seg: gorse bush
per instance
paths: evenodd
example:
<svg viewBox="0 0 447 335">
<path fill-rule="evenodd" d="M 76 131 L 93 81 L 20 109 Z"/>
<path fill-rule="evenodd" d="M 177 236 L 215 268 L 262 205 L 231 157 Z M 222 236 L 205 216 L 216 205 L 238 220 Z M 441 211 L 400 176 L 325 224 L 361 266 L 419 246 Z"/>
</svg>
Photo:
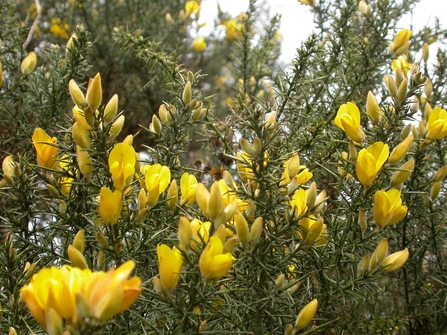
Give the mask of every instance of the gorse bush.
<svg viewBox="0 0 447 335">
<path fill-rule="evenodd" d="M 219 10 L 214 34 L 201 36 L 200 2 L 120 1 L 51 1 L 32 4 L 0 0 L 0 135 L 2 167 L 1 181 L 0 324 L 1 333 L 101 334 L 444 334 L 447 328 L 446 283 L 446 175 L 447 101 L 444 92 L 447 65 L 445 49 L 434 50 L 434 41 L 442 46 L 447 32 L 438 25 L 417 32 L 397 25 L 402 16 L 410 12 L 417 1 L 304 1 L 315 14 L 315 31 L 298 49 L 289 71 L 282 72 L 276 64 L 280 50 L 279 17 L 266 18 L 257 1 L 251 1 L 246 12 L 234 18 Z"/>
</svg>

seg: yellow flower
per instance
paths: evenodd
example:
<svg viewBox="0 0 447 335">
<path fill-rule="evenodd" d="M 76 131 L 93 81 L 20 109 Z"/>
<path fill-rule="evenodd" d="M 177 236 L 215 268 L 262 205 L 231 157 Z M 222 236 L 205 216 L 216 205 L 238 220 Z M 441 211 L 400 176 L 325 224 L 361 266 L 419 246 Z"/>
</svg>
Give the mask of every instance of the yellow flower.
<svg viewBox="0 0 447 335">
<path fill-rule="evenodd" d="M 99 211 L 102 221 L 106 224 L 115 224 L 120 216 L 122 205 L 122 195 L 121 191 L 117 190 L 113 192 L 107 187 L 102 187 L 100 193 L 99 207 Z"/>
<path fill-rule="evenodd" d="M 230 20 L 228 20 L 225 25 L 226 31 L 226 38 L 231 41 L 232 40 L 234 40 L 238 38 L 242 35 L 241 31 L 242 29 L 242 25 L 238 23 L 237 22 L 236 20 L 232 19 Z"/>
<path fill-rule="evenodd" d="M 366 187 L 370 186 L 376 177 L 380 169 L 387 159 L 389 154 L 389 149 L 388 145 L 381 142 L 376 142 L 368 147 L 361 150 L 358 154 L 356 166 L 356 171 L 357 177 L 361 184 Z"/>
<path fill-rule="evenodd" d="M 389 49 L 392 54 L 393 52 L 395 57 L 398 57 L 404 53 L 408 48 L 410 43 L 409 40 L 412 34 L 412 31 L 407 29 L 403 29 L 401 30 L 400 30 L 396 37 L 394 41 L 390 43 Z"/>
<path fill-rule="evenodd" d="M 433 110 L 430 114 L 428 121 L 427 128 L 428 134 L 427 132 L 426 138 L 431 140 L 440 139 L 447 136 L 447 111 L 437 106 Z"/>
<path fill-rule="evenodd" d="M 396 69 L 401 69 L 404 74 L 406 77 L 409 69 L 410 71 L 411 65 L 407 60 L 407 56 L 406 55 L 402 55 L 402 56 L 398 58 L 393 60 L 391 66 L 393 71 L 396 71 Z"/>
<path fill-rule="evenodd" d="M 364 133 L 361 127 L 360 122 L 360 112 L 358 108 L 354 103 L 349 102 L 346 104 L 341 105 L 337 113 L 337 115 L 334 121 L 335 125 L 344 130 L 347 136 L 352 140 L 356 142 L 360 142 L 364 137 Z"/>
<path fill-rule="evenodd" d="M 151 206 L 157 202 L 160 194 L 164 192 L 164 191 L 168 186 L 170 182 L 171 178 L 171 172 L 167 166 L 163 166 L 159 164 L 154 164 L 145 169 L 145 185 L 147 189 L 148 193 L 148 204 Z"/>
<path fill-rule="evenodd" d="M 296 218 L 308 212 L 308 207 L 306 203 L 307 195 L 308 191 L 300 188 L 294 193 L 290 202 Z"/>
<path fill-rule="evenodd" d="M 34 318 L 47 330 L 54 329 L 56 323 L 65 320 L 66 325 L 74 325 L 82 318 L 94 318 L 101 322 L 106 320 L 130 307 L 134 303 L 141 291 L 141 280 L 137 276 L 127 280 L 135 265 L 133 261 L 128 261 L 116 269 L 112 269 L 107 272 L 93 272 L 89 269 L 82 269 L 65 266 L 59 269 L 54 267 L 42 269 L 33 276 L 29 284 L 22 287 L 21 296 Z M 84 304 L 87 308 L 82 311 L 86 315 L 77 315 L 82 310 L 75 308 Z"/>
<path fill-rule="evenodd" d="M 300 165 L 299 155 L 295 152 L 294 156 L 284 163 L 284 171 L 282 176 L 281 185 L 287 184 L 292 180 L 290 179 L 296 178 L 297 185 L 302 185 L 306 183 L 314 176 L 305 165 Z"/>
<path fill-rule="evenodd" d="M 174 246 L 171 250 L 167 245 L 162 244 L 157 246 L 157 251 L 159 266 L 160 279 L 163 287 L 167 292 L 176 286 L 180 277 L 180 273 L 183 262 L 183 259 L 180 252 Z"/>
<path fill-rule="evenodd" d="M 68 197 L 71 189 L 72 183 L 75 180 L 71 177 L 64 176 L 59 178 L 58 179 L 58 184 L 59 182 L 61 192 L 64 196 Z M 70 174 L 69 173 L 69 157 L 65 154 L 59 161 L 59 169 L 66 175 Z"/>
<path fill-rule="evenodd" d="M 192 235 L 191 248 L 196 249 L 197 244 L 208 243 L 209 239 L 209 234 L 211 227 L 211 223 L 212 222 L 208 221 L 203 222 L 198 219 L 193 219 L 195 220 L 191 221 Z"/>
<path fill-rule="evenodd" d="M 295 324 L 295 330 L 300 330 L 304 328 L 308 325 L 315 315 L 318 306 L 318 302 L 317 299 L 314 299 L 305 306 L 300 312 L 297 317 Z"/>
<path fill-rule="evenodd" d="M 53 168 L 56 163 L 58 150 L 56 146 L 58 140 L 54 137 L 51 138 L 45 131 L 40 128 L 36 128 L 32 136 L 33 144 L 36 150 L 37 156 L 37 161 L 38 165 L 49 169 Z"/>
<path fill-rule="evenodd" d="M 212 279 L 216 279 L 220 278 L 226 274 L 230 269 L 232 265 L 232 257 L 231 253 L 227 253 L 223 254 L 223 245 L 221 240 L 216 236 L 211 236 L 209 241 L 206 247 L 203 251 L 200 257 L 199 262 L 200 271 L 204 277 Z"/>
<path fill-rule="evenodd" d="M 406 206 L 402 205 L 401 194 L 400 190 L 394 189 L 387 190 L 389 191 L 381 190 L 376 192 L 374 196 L 374 201 L 373 210 L 374 218 L 376 223 L 380 228 L 387 225 L 391 225 L 396 223 L 402 220 L 406 216 L 407 210 Z"/>
<path fill-rule="evenodd" d="M 200 52 L 204 50 L 206 48 L 207 44 L 204 37 L 202 36 L 198 36 L 192 43 L 192 47 L 195 51 Z"/>
<path fill-rule="evenodd" d="M 21 71 L 23 75 L 27 75 L 31 73 L 35 68 L 37 63 L 37 58 L 35 52 L 32 51 L 25 57 L 21 64 Z"/>
<path fill-rule="evenodd" d="M 193 204 L 195 202 L 196 198 L 196 190 L 198 183 L 196 177 L 192 174 L 187 173 L 189 172 L 185 172 L 182 176 L 180 180 L 180 188 L 182 196 L 182 205 L 186 205 L 189 206 Z"/>
<path fill-rule="evenodd" d="M 55 37 L 60 38 L 66 39 L 68 40 L 70 36 L 69 35 L 67 31 L 69 30 L 69 25 L 65 23 L 62 23 L 60 19 L 58 18 L 52 18 L 51 20 L 51 24 L 49 29 L 50 31 Z"/>
<path fill-rule="evenodd" d="M 200 10 L 200 6 L 199 2 L 193 0 L 191 1 L 187 1 L 185 4 L 185 13 L 187 17 L 188 17 L 194 14 L 199 14 Z"/>
<path fill-rule="evenodd" d="M 384 272 L 391 272 L 396 270 L 402 267 L 406 262 L 409 256 L 409 252 L 407 248 L 398 252 L 396 252 L 386 257 L 381 264 Z"/>
<path fill-rule="evenodd" d="M 135 171 L 135 165 L 136 161 L 134 149 L 130 145 L 123 143 L 118 143 L 111 151 L 108 158 L 109 170 L 112 175 L 112 178 L 114 182 L 114 187 L 119 190 L 122 190 L 132 182 Z"/>
</svg>

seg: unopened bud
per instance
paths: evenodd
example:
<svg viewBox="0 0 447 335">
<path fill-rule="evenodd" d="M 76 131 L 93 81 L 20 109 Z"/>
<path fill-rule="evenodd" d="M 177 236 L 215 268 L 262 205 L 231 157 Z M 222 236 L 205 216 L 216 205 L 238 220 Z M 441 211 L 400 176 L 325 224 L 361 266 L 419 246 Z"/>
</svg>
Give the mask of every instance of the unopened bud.
<svg viewBox="0 0 447 335">
<path fill-rule="evenodd" d="M 439 169 L 435 174 L 433 181 L 434 182 L 438 182 L 442 181 L 446 178 L 447 174 L 447 165 L 445 165 Z"/>
<path fill-rule="evenodd" d="M 168 110 L 164 104 L 161 104 L 159 108 L 159 115 L 161 122 L 165 123 L 166 124 L 172 124 L 173 120 L 172 113 L 170 109 L 168 112 Z"/>
<path fill-rule="evenodd" d="M 315 315 L 318 306 L 318 302 L 317 299 L 314 299 L 305 306 L 300 312 L 297 317 L 295 324 L 295 330 L 300 330 L 304 328 L 308 325 Z"/>
<path fill-rule="evenodd" d="M 92 175 L 92 161 L 90 156 L 87 150 L 82 149 L 79 145 L 76 148 L 76 156 L 79 168 L 83 176 L 87 178 L 89 181 Z"/>
<path fill-rule="evenodd" d="M 152 121 L 150 125 L 149 126 L 149 130 L 159 136 L 160 136 L 162 129 L 162 124 L 159 118 L 154 114 L 153 113 L 152 120 Z"/>
<path fill-rule="evenodd" d="M 408 86 L 408 80 L 407 78 L 403 78 L 402 82 L 399 85 L 399 87 L 397 93 L 397 98 L 398 102 L 402 103 L 406 98 Z"/>
<path fill-rule="evenodd" d="M 73 138 L 76 144 L 83 149 L 88 148 L 90 147 L 91 141 L 87 130 L 81 126 L 78 122 L 75 122 L 72 127 L 72 132 Z"/>
<path fill-rule="evenodd" d="M 178 236 L 180 243 L 180 244 L 184 249 L 188 249 L 191 244 L 192 236 L 192 227 L 190 222 L 187 218 L 183 217 L 181 217 L 179 221 Z"/>
<path fill-rule="evenodd" d="M 297 282 L 295 283 L 287 289 L 287 292 L 291 295 L 292 295 L 297 291 L 301 284 L 300 282 Z"/>
<path fill-rule="evenodd" d="M 245 139 L 243 137 L 239 142 L 239 143 L 243 151 L 244 150 L 248 155 L 253 156 L 254 156 L 254 149 L 252 144 Z"/>
<path fill-rule="evenodd" d="M 86 101 L 91 110 L 94 111 L 100 106 L 102 99 L 102 89 L 101 78 L 100 73 L 97 73 L 95 77 L 92 79 L 90 79 L 86 95 Z"/>
<path fill-rule="evenodd" d="M 250 241 L 252 246 L 256 245 L 260 238 L 264 229 L 264 221 L 262 217 L 258 217 L 253 223 L 250 232 Z"/>
<path fill-rule="evenodd" d="M 120 115 L 115 121 L 112 125 L 110 129 L 110 134 L 112 139 L 118 136 L 120 133 L 123 127 L 125 119 L 124 115 Z"/>
<path fill-rule="evenodd" d="M 207 321 L 205 320 L 201 322 L 199 326 L 199 332 L 205 332 L 207 327 Z"/>
<path fill-rule="evenodd" d="M 370 259 L 369 268 L 370 271 L 373 270 L 384 260 L 388 253 L 388 239 L 384 237 L 378 244 Z"/>
<path fill-rule="evenodd" d="M 400 162 L 407 153 L 413 141 L 413 136 L 411 135 L 406 138 L 399 144 L 395 147 L 391 153 L 388 161 L 390 165 Z"/>
<path fill-rule="evenodd" d="M 282 272 L 276 279 L 275 281 L 275 285 L 276 289 L 280 290 L 283 286 L 285 281 L 285 276 Z"/>
<path fill-rule="evenodd" d="M 248 244 L 249 236 L 249 229 L 248 224 L 243 214 L 237 212 L 236 217 L 235 227 L 236 229 L 237 235 L 242 245 L 245 246 Z"/>
<path fill-rule="evenodd" d="M 220 188 L 217 182 L 214 182 L 210 190 L 210 196 L 208 200 L 208 210 L 209 218 L 212 220 L 217 217 L 220 212 L 222 211 L 223 203 L 222 194 L 220 190 Z"/>
<path fill-rule="evenodd" d="M 84 94 L 83 93 L 77 84 L 72 78 L 69 82 L 69 90 L 71 97 L 73 101 L 78 107 L 82 108 L 84 107 L 86 103 Z"/>
<path fill-rule="evenodd" d="M 393 187 L 397 187 L 403 183 L 409 178 L 412 173 L 414 169 L 415 164 L 415 160 L 411 159 L 398 168 L 398 171 L 397 171 L 392 175 L 391 180 L 391 184 Z"/>
<path fill-rule="evenodd" d="M 362 14 L 367 17 L 371 16 L 372 10 L 371 5 L 367 4 L 364 0 L 361 0 L 359 3 L 359 9 Z"/>
<path fill-rule="evenodd" d="M 99 243 L 100 244 L 102 248 L 107 250 L 110 249 L 110 245 L 106 238 L 101 232 L 97 232 L 96 234 L 96 238 Z"/>
<path fill-rule="evenodd" d="M 116 115 L 118 111 L 118 96 L 116 93 L 109 101 L 106 106 L 104 110 L 104 120 L 107 122 L 109 122 L 113 120 L 113 119 Z"/>
<path fill-rule="evenodd" d="M 84 253 L 85 247 L 85 231 L 83 230 L 79 230 L 77 234 L 75 236 L 72 244 L 74 248 L 75 248 L 82 254 Z"/>
<path fill-rule="evenodd" d="M 260 139 L 259 138 L 255 138 L 253 144 L 253 157 L 258 157 L 260 155 L 262 148 L 262 143 Z"/>
<path fill-rule="evenodd" d="M 428 43 L 424 43 L 422 49 L 422 58 L 425 63 L 427 63 L 429 56 L 429 47 Z"/>
<path fill-rule="evenodd" d="M 59 209 L 59 213 L 63 218 L 66 215 L 67 205 L 65 201 L 61 199 L 60 201 L 59 199 L 59 203 L 58 207 Z"/>
<path fill-rule="evenodd" d="M 427 97 L 427 99 L 431 99 L 430 98 L 433 92 L 433 86 L 432 81 L 428 78 L 427 77 L 424 88 L 424 92 Z"/>
<path fill-rule="evenodd" d="M 430 197 L 432 200 L 432 201 L 436 199 L 438 196 L 440 192 L 441 186 L 441 182 L 436 182 L 432 184 L 430 191 Z"/>
<path fill-rule="evenodd" d="M 378 122 L 380 118 L 380 108 L 372 92 L 370 90 L 367 96 L 367 100 L 366 109 L 367 113 L 374 121 Z"/>
<path fill-rule="evenodd" d="M 163 296 L 163 288 L 160 279 L 157 277 L 153 277 L 152 282 L 152 284 L 154 288 L 154 290 L 158 295 Z"/>
<path fill-rule="evenodd" d="M 285 335 L 293 335 L 294 333 L 294 329 L 293 325 L 289 324 L 285 327 L 284 334 Z"/>
<path fill-rule="evenodd" d="M 188 80 L 184 88 L 182 95 L 182 100 L 185 105 L 188 105 L 190 102 L 192 98 L 192 93 L 191 82 L 189 81 Z"/>
<path fill-rule="evenodd" d="M 230 238 L 225 242 L 223 249 L 223 253 L 233 253 L 234 250 L 239 241 L 237 240 L 239 239 L 234 236 Z"/>
<path fill-rule="evenodd" d="M 288 174 L 290 179 L 294 178 L 298 173 L 300 168 L 300 161 L 298 153 L 295 152 L 293 156 L 289 159 L 287 164 Z"/>
<path fill-rule="evenodd" d="M 381 264 L 384 272 L 391 272 L 396 270 L 402 267 L 406 262 L 409 256 L 409 252 L 408 249 L 406 249 L 392 254 L 386 257 Z"/>
<path fill-rule="evenodd" d="M 35 68 L 37 63 L 37 58 L 35 52 L 32 51 L 24 58 L 21 64 L 21 71 L 23 75 L 27 75 L 31 73 Z"/>
<path fill-rule="evenodd" d="M 384 78 L 384 82 L 386 86 L 391 97 L 395 98 L 397 95 L 397 89 L 396 84 L 393 78 L 389 75 L 385 75 Z"/>
<path fill-rule="evenodd" d="M 355 145 L 352 140 L 350 140 L 349 145 L 349 158 L 352 162 L 356 162 L 357 160 L 357 150 L 355 146 Z"/>
<path fill-rule="evenodd" d="M 357 266 L 357 272 L 359 275 L 364 273 L 368 268 L 370 263 L 370 256 L 367 254 L 362 257 Z"/>
<path fill-rule="evenodd" d="M 46 186 L 51 196 L 55 198 L 59 198 L 60 197 L 59 192 L 55 187 L 50 184 L 46 184 Z"/>
<path fill-rule="evenodd" d="M 83 254 L 72 245 L 68 245 L 68 256 L 73 266 L 78 268 L 82 270 L 83 269 L 88 269 L 88 267 L 87 263 Z"/>
<path fill-rule="evenodd" d="M 358 223 L 360 227 L 362 233 L 362 237 L 364 237 L 364 233 L 366 232 L 367 226 L 367 219 L 365 213 L 363 209 L 360 209 L 359 212 Z"/>
<path fill-rule="evenodd" d="M 317 194 L 316 183 L 314 182 L 312 182 L 307 192 L 306 197 L 306 204 L 309 209 L 313 208 L 315 204 Z"/>
</svg>

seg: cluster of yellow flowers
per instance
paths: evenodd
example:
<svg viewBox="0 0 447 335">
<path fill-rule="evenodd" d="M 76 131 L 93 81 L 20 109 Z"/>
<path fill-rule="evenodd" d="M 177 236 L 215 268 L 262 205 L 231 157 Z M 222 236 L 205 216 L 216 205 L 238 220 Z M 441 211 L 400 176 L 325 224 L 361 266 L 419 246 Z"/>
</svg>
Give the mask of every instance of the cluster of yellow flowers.
<svg viewBox="0 0 447 335">
<path fill-rule="evenodd" d="M 88 269 L 81 269 L 65 265 L 60 268 L 44 268 L 34 275 L 29 283 L 21 288 L 21 295 L 33 316 L 50 335 L 63 334 L 64 324 L 77 327 L 86 322 L 92 322 L 92 317 L 95 322 L 102 322 L 127 309 L 135 302 L 141 291 L 141 279 L 137 277 L 128 278 L 135 266 L 134 261 L 128 261 L 115 269 L 111 269 L 107 272 L 99 271 L 95 272 Z"/>
</svg>

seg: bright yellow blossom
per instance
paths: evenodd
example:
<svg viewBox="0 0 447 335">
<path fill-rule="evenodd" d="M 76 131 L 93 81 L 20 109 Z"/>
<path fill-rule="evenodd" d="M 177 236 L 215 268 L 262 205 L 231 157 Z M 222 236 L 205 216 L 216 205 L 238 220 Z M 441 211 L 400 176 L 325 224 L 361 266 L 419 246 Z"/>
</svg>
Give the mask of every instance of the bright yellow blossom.
<svg viewBox="0 0 447 335">
<path fill-rule="evenodd" d="M 134 149 L 130 145 L 123 143 L 117 143 L 110 153 L 108 158 L 109 170 L 112 175 L 112 178 L 114 182 L 114 187 L 119 190 L 122 190 L 132 182 L 135 172 L 135 165 L 136 161 Z"/>
<path fill-rule="evenodd" d="M 163 166 L 159 164 L 154 164 L 145 169 L 145 185 L 148 192 L 148 196 L 147 201 L 150 206 L 154 205 L 158 201 L 160 193 L 163 193 L 170 183 L 171 177 L 171 172 L 167 166 Z"/>
<path fill-rule="evenodd" d="M 430 114 L 427 125 L 427 133 L 426 138 L 431 140 L 440 139 L 447 136 L 447 111 L 437 106 L 433 110 Z"/>
<path fill-rule="evenodd" d="M 174 246 L 171 250 L 167 245 L 162 244 L 157 246 L 157 253 L 158 257 L 160 278 L 163 288 L 168 292 L 177 285 L 178 281 L 180 277 L 181 268 L 183 263 L 183 259 L 180 252 Z"/>
<path fill-rule="evenodd" d="M 223 244 L 219 237 L 215 236 L 211 236 L 209 241 L 206 247 L 203 251 L 200 257 L 199 261 L 199 265 L 202 275 L 207 278 L 212 279 L 218 279 L 222 277 L 231 269 L 233 256 L 232 258 L 231 253 L 223 253 Z"/>
<path fill-rule="evenodd" d="M 59 269 L 55 267 L 45 268 L 41 270 L 33 276 L 29 284 L 22 287 L 21 296 L 33 316 L 45 329 L 49 330 L 61 325 L 63 320 L 68 325 L 74 325 L 83 318 L 93 318 L 100 322 L 102 322 L 127 309 L 135 302 L 141 291 L 141 280 L 138 276 L 127 280 L 135 265 L 134 261 L 128 261 L 116 269 L 111 269 L 107 272 L 93 272 L 89 269 L 80 269 L 65 265 Z M 83 311 L 88 315 L 77 315 L 81 311 L 75 307 L 85 304 L 87 308 Z"/>
<path fill-rule="evenodd" d="M 207 46 L 207 44 L 204 37 L 202 36 L 198 36 L 192 43 L 192 47 L 195 51 L 200 52 L 204 50 Z"/>
<path fill-rule="evenodd" d="M 191 1 L 187 1 L 185 4 L 185 13 L 187 17 L 191 16 L 192 15 L 196 15 L 200 13 L 200 5 L 198 1 L 192 0 Z"/>
<path fill-rule="evenodd" d="M 402 56 L 398 58 L 393 60 L 391 66 L 393 71 L 396 71 L 396 69 L 400 69 L 403 73 L 406 76 L 411 67 L 411 62 L 410 64 L 407 60 L 407 56 L 406 55 L 402 55 Z"/>
<path fill-rule="evenodd" d="M 380 169 L 387 159 L 389 154 L 389 149 L 388 145 L 381 142 L 376 142 L 368 147 L 361 150 L 358 154 L 356 166 L 356 170 L 357 178 L 360 182 L 360 183 L 366 187 L 370 186 L 376 177 Z"/>
<path fill-rule="evenodd" d="M 56 145 L 58 140 L 54 137 L 51 138 L 45 131 L 40 128 L 36 128 L 32 136 L 33 144 L 36 150 L 37 156 L 37 161 L 38 165 L 47 168 L 53 168 L 56 163 L 57 157 L 58 149 Z"/>
<path fill-rule="evenodd" d="M 407 29 L 403 29 L 401 30 L 400 30 L 396 37 L 394 41 L 390 43 L 389 49 L 392 54 L 393 52 L 395 57 L 398 57 L 405 53 L 408 48 L 410 43 L 409 41 L 410 37 L 411 39 L 412 31 Z"/>
<path fill-rule="evenodd" d="M 180 180 L 180 188 L 182 196 L 182 205 L 186 205 L 189 206 L 193 204 L 196 200 L 196 190 L 198 183 L 196 177 L 192 174 L 187 173 L 189 172 L 185 172 L 182 176 Z"/>
<path fill-rule="evenodd" d="M 99 207 L 99 211 L 102 221 L 106 224 L 115 224 L 117 221 L 120 215 L 122 207 L 122 195 L 121 191 L 117 190 L 113 192 L 107 187 L 102 187 L 100 193 Z"/>
<path fill-rule="evenodd" d="M 228 20 L 225 25 L 226 31 L 226 38 L 231 41 L 236 39 L 240 37 L 242 35 L 241 31 L 242 29 L 242 25 L 237 22 L 236 20 L 232 19 L 230 20 Z"/>
<path fill-rule="evenodd" d="M 373 210 L 374 218 L 376 223 L 380 228 L 387 225 L 391 225 L 396 223 L 400 221 L 406 216 L 407 210 L 406 206 L 402 205 L 401 194 L 400 190 L 394 189 L 387 190 L 389 191 L 381 190 L 377 191 L 374 196 L 374 201 Z"/>
<path fill-rule="evenodd" d="M 360 112 L 358 108 L 354 103 L 349 102 L 346 104 L 341 105 L 337 113 L 337 115 L 334 121 L 335 125 L 344 130 L 347 136 L 352 140 L 356 142 L 361 142 L 364 137 L 364 133 L 362 128 L 360 124 Z"/>
</svg>

